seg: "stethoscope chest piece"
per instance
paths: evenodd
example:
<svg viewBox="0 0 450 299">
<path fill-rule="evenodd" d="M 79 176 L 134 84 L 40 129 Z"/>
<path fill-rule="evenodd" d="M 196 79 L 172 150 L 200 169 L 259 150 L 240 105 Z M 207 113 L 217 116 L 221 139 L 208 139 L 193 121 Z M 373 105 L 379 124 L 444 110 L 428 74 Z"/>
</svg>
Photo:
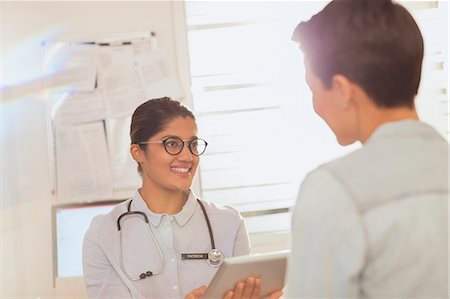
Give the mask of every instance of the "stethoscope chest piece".
<svg viewBox="0 0 450 299">
<path fill-rule="evenodd" d="M 223 253 L 220 251 L 216 249 L 212 249 L 208 254 L 208 257 L 207 262 L 210 266 L 214 267 L 218 267 L 223 263 L 224 257 Z"/>
</svg>

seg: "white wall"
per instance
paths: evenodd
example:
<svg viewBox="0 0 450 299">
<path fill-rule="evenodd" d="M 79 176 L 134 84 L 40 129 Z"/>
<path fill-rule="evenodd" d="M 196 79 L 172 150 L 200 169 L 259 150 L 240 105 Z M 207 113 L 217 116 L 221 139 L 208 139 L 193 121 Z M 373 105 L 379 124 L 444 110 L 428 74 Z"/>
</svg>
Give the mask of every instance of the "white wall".
<svg viewBox="0 0 450 299">
<path fill-rule="evenodd" d="M 50 170 L 48 158 L 46 117 L 45 113 L 44 92 L 39 92 L 16 98 L 2 98 L 0 119 L 1 131 L 1 208 L 0 297 L 46 297 L 57 298 L 86 296 L 81 279 L 59 279 L 53 286 L 51 205 L 57 203 L 50 191 Z M 88 37 L 108 37 L 130 32 L 156 31 L 158 39 L 158 45 L 167 47 L 173 58 L 179 60 L 183 87 L 185 91 L 189 89 L 189 83 L 186 79 L 187 63 L 186 55 L 176 51 L 175 46 L 173 7 L 182 4 L 165 1 L 131 2 L 116 2 L 112 1 L 98 2 L 1 2 L 1 34 L 2 84 L 20 84 L 25 91 L 33 85 L 27 80 L 39 77 L 42 64 L 42 50 L 41 43 L 45 40 L 71 40 Z"/>
</svg>

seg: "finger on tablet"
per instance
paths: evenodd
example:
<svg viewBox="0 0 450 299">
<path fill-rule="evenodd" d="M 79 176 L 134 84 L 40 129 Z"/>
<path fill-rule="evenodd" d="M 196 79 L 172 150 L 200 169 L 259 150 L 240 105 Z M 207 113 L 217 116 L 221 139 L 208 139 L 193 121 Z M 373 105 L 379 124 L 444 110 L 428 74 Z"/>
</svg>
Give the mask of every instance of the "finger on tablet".
<svg viewBox="0 0 450 299">
<path fill-rule="evenodd" d="M 243 299 L 249 298 L 249 299 L 253 297 L 253 292 L 255 284 L 255 278 L 250 276 L 246 278 L 245 284 L 242 296 Z"/>
<path fill-rule="evenodd" d="M 234 294 L 234 291 L 232 290 L 230 290 L 226 292 L 223 298 L 224 299 L 232 299 Z"/>
<path fill-rule="evenodd" d="M 261 279 L 259 278 L 255 278 L 255 280 L 253 292 L 251 298 L 252 299 L 258 299 L 260 298 L 261 284 Z"/>
<path fill-rule="evenodd" d="M 241 281 L 236 284 L 235 287 L 233 294 L 232 299 L 241 299 L 243 294 L 244 286 L 245 286 L 244 282 Z"/>
<path fill-rule="evenodd" d="M 279 299 L 283 294 L 283 293 L 282 289 L 279 289 L 275 291 L 270 294 L 269 296 L 265 297 L 265 299 Z"/>
</svg>

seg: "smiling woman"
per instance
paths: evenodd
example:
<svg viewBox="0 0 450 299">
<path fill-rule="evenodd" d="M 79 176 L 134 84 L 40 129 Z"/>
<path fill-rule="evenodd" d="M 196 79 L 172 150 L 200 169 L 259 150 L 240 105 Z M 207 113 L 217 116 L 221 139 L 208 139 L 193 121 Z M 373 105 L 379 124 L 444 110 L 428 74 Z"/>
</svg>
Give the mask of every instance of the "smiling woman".
<svg viewBox="0 0 450 299">
<path fill-rule="evenodd" d="M 89 298 L 108 298 L 112 297 L 135 298 L 181 298 L 199 286 L 208 284 L 225 257 L 244 255 L 250 252 L 249 240 L 243 219 L 236 210 L 217 206 L 196 197 L 190 188 L 199 163 L 199 156 L 205 152 L 208 143 L 197 136 L 197 126 L 193 113 L 181 103 L 166 97 L 147 101 L 137 108 L 132 117 L 130 134 L 131 140 L 130 154 L 138 164 L 138 171 L 142 178 L 142 185 L 132 198 L 116 206 L 109 214 L 96 217 L 92 222 L 86 234 L 83 247 L 83 261 L 84 275 Z"/>
<path fill-rule="evenodd" d="M 131 153 L 134 159 L 142 170 L 143 186 L 141 190 L 141 195 L 145 197 L 147 191 L 148 192 L 159 198 L 173 195 L 188 190 L 190 187 L 199 162 L 199 156 L 193 154 L 190 150 L 190 146 L 182 148 L 176 145 L 176 140 L 181 141 L 180 145 L 184 145 L 184 139 L 190 143 L 196 140 L 197 127 L 193 117 L 176 116 L 173 120 L 170 120 L 162 130 L 148 139 L 142 142 L 132 140 Z M 178 212 L 183 201 L 174 200 L 161 202 L 151 201 L 147 204 L 156 212 L 159 210 L 167 210 L 174 213 Z"/>
</svg>

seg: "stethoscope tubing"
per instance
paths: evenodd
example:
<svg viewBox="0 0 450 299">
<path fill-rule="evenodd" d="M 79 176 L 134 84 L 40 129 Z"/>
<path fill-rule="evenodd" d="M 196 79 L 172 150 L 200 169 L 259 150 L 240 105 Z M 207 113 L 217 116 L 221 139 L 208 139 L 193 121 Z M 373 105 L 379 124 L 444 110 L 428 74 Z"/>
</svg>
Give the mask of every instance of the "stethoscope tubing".
<svg viewBox="0 0 450 299">
<path fill-rule="evenodd" d="M 211 246 L 212 250 L 214 250 L 216 249 L 215 244 L 214 235 L 213 237 L 212 227 L 210 223 L 210 221 L 205 208 L 204 204 L 197 198 L 197 200 L 201 208 L 204 215 L 205 221 L 206 221 L 209 234 L 210 238 Z"/>
<path fill-rule="evenodd" d="M 164 256 L 161 248 L 151 227 L 147 216 L 144 212 L 138 211 L 131 211 L 131 205 L 132 201 L 131 199 L 127 206 L 127 211 L 119 216 L 117 222 L 120 244 L 120 261 L 121 267 L 126 277 L 132 281 L 136 281 L 161 273 L 165 265 Z M 120 220 L 126 216 L 130 216 L 131 215 L 135 215 L 142 216 L 148 227 L 149 233 L 153 240 L 153 241 L 157 246 L 161 261 L 160 269 L 156 272 L 152 271 L 146 271 L 145 273 L 141 273 L 138 277 L 132 277 L 125 269 L 123 259 L 123 248 L 122 233 L 121 229 Z"/>
<path fill-rule="evenodd" d="M 124 273 L 129 280 L 135 281 L 161 273 L 165 265 L 164 260 L 164 255 L 160 246 L 152 229 L 147 216 L 144 212 L 138 211 L 131 211 L 131 206 L 133 199 L 131 199 L 127 205 L 127 211 L 123 213 L 118 217 L 117 222 L 117 227 L 119 235 L 120 243 L 120 261 L 121 267 Z M 162 263 L 160 269 L 156 272 L 148 271 L 139 275 L 139 277 L 132 277 L 125 269 L 123 259 L 123 246 L 121 225 L 121 221 L 124 217 L 132 215 L 141 216 L 144 220 L 148 227 L 151 236 L 158 249 L 159 253 Z M 210 239 L 211 247 L 212 248 L 208 255 L 208 264 L 211 266 L 216 267 L 220 265 L 223 259 L 223 254 L 216 249 L 214 237 L 211 224 L 204 205 L 197 197 L 197 201 L 200 206 L 206 222 Z M 213 253 L 220 256 L 219 260 L 213 262 L 210 257 L 211 253 Z"/>
</svg>

